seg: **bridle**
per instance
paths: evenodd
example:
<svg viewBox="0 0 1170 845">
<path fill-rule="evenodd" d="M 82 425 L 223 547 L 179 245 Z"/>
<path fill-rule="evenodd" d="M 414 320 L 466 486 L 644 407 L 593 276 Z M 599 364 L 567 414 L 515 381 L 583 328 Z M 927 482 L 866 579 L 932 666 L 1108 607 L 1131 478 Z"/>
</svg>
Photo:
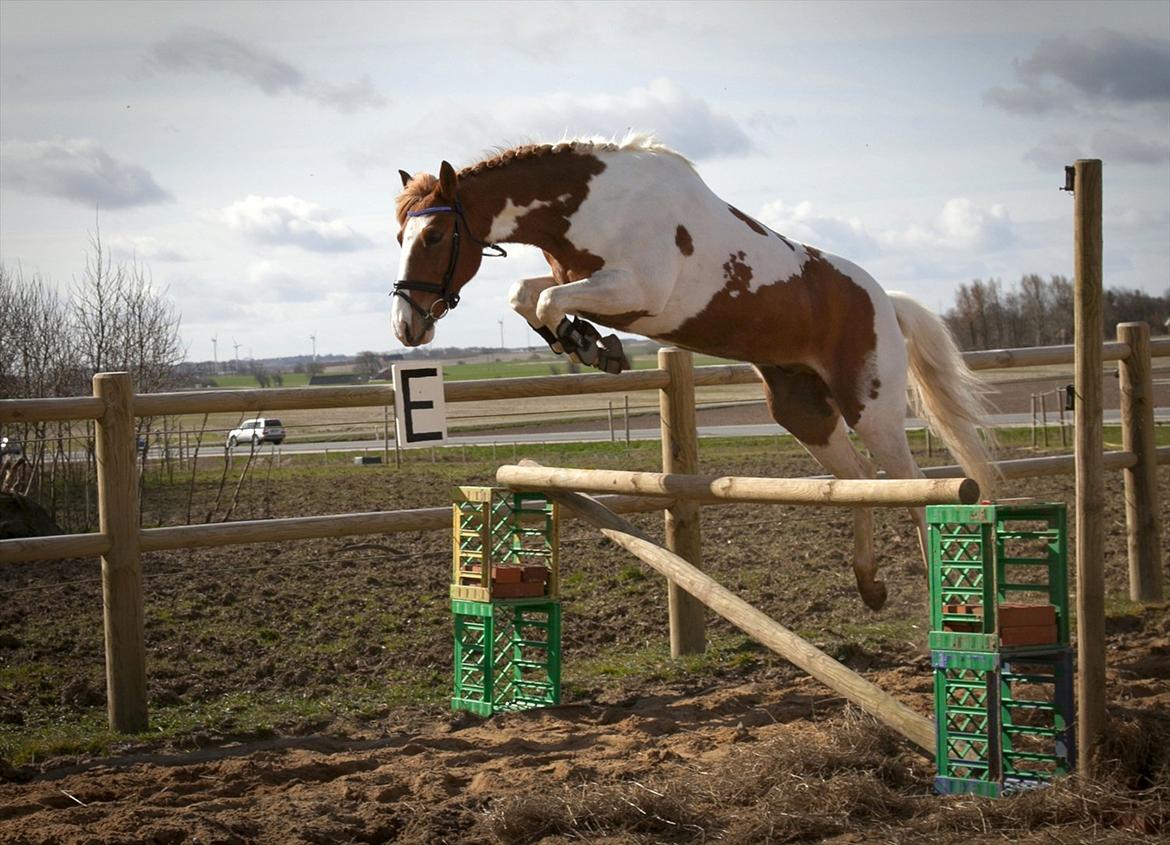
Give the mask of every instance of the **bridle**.
<svg viewBox="0 0 1170 845">
<path fill-rule="evenodd" d="M 500 246 L 482 241 L 473 235 L 464 215 L 462 207 L 457 197 L 451 206 L 436 206 L 407 212 L 405 217 L 414 218 L 443 213 L 452 213 L 456 217 L 452 237 L 452 244 L 448 264 L 441 283 L 401 279 L 395 282 L 391 295 L 401 297 L 423 319 L 425 332 L 457 305 L 461 297 L 452 288 L 452 281 L 458 261 L 460 248 L 460 222 L 467 231 L 467 236 L 471 241 L 484 248 L 483 257 L 506 257 L 506 251 Z M 404 291 L 416 291 L 434 294 L 438 297 L 425 311 Z"/>
</svg>

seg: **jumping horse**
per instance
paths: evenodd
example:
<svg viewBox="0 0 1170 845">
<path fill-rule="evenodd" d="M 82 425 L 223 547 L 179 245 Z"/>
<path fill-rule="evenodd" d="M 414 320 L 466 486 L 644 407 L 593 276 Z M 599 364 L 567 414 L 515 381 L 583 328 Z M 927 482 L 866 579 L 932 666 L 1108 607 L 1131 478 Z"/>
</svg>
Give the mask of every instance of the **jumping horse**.
<svg viewBox="0 0 1170 845">
<path fill-rule="evenodd" d="M 912 376 L 925 418 L 986 494 L 995 476 L 977 429 L 986 410 L 981 384 L 966 366 L 942 320 L 905 294 L 884 291 L 868 273 L 849 261 L 776 233 L 712 193 L 686 158 L 645 136 L 633 135 L 620 142 L 579 141 L 508 148 L 458 172 L 444 160 L 437 175 L 400 173 L 404 189 L 397 199 L 401 262 L 393 293 L 392 322 L 397 339 L 411 347 L 431 341 L 437 321 L 458 304 L 464 287 L 478 272 L 484 255 L 504 255 L 503 243 L 523 243 L 541 248 L 551 272 L 516 282 L 509 303 L 555 350 L 609 373 L 629 368 L 617 336 L 601 337 L 593 322 L 699 352 L 752 363 L 759 372 L 772 418 L 795 436 L 819 463 L 839 478 L 872 478 L 875 468 L 852 444 L 848 431 L 854 431 L 890 478 L 922 477 L 904 434 L 908 376 Z M 884 605 L 887 587 L 876 576 L 870 508 L 855 510 L 854 570 L 861 598 L 875 611 Z M 911 509 L 923 550 L 926 542 L 923 509 Z"/>
</svg>

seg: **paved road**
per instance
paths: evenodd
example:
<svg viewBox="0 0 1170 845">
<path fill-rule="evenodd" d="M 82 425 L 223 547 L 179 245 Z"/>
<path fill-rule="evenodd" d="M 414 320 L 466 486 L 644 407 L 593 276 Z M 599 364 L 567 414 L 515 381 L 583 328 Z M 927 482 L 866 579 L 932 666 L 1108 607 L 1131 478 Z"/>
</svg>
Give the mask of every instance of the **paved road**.
<svg viewBox="0 0 1170 845">
<path fill-rule="evenodd" d="M 608 429 L 601 430 L 528 433 L 510 433 L 498 432 L 449 435 L 447 447 L 498 445 L 562 442 L 604 442 L 612 440 Z M 329 451 L 342 451 L 351 452 L 367 450 L 374 454 L 380 454 L 384 448 L 382 440 L 361 440 L 306 444 L 286 443 L 280 448 L 283 454 L 318 453 Z M 773 435 L 783 432 L 776 424 L 747 424 L 740 425 L 698 426 L 699 437 L 740 437 Z M 1024 413 L 993 415 L 992 420 L 997 427 L 1031 425 L 1031 415 Z M 658 440 L 660 433 L 657 427 L 630 430 L 631 440 Z M 1120 411 L 1105 411 L 1104 420 L 1106 424 L 1120 422 Z M 1170 422 L 1170 409 L 1159 408 L 1156 417 L 1159 422 Z M 919 419 L 907 418 L 906 429 L 922 428 L 923 422 Z M 618 439 L 624 439 L 624 431 L 618 431 Z"/>
</svg>

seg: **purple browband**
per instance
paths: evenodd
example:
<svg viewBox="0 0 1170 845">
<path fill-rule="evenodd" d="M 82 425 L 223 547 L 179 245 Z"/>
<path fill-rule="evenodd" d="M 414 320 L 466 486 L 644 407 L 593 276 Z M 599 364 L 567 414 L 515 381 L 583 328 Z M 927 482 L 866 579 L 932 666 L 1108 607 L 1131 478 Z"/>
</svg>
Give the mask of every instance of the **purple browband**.
<svg viewBox="0 0 1170 845">
<path fill-rule="evenodd" d="M 426 216 L 437 213 L 450 212 L 455 212 L 456 209 L 450 206 L 438 206 L 419 210 L 410 211 L 406 213 L 406 217 L 417 217 Z"/>
</svg>

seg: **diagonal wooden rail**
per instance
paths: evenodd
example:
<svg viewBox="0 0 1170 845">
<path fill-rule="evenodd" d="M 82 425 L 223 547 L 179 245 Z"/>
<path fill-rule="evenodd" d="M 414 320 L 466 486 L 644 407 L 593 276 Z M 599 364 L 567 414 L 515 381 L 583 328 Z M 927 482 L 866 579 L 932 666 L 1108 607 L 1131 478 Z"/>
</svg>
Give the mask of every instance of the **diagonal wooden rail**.
<svg viewBox="0 0 1170 845">
<path fill-rule="evenodd" d="M 677 555 L 656 544 L 638 529 L 593 499 L 585 495 L 561 490 L 547 492 L 548 497 L 601 530 L 603 534 L 748 634 L 898 732 L 932 756 L 935 749 L 935 727 L 933 722 L 895 699 L 886 692 L 820 650 L 721 585 Z"/>
</svg>

